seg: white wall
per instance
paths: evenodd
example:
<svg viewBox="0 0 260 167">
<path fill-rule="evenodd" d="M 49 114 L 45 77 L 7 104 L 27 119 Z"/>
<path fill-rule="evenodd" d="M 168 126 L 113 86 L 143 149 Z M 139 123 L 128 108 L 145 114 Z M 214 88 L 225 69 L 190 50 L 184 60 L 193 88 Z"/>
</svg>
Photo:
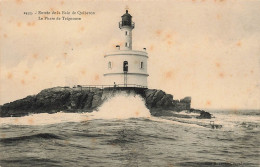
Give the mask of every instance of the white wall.
<svg viewBox="0 0 260 167">
<path fill-rule="evenodd" d="M 132 28 L 125 26 L 125 27 L 121 29 L 121 36 L 123 43 L 121 47 L 121 50 L 132 50 Z M 126 48 L 125 43 L 129 44 L 128 45 Z M 125 35 L 125 33 L 127 30 L 127 35 Z"/>
<path fill-rule="evenodd" d="M 116 52 L 114 52 L 106 54 L 105 59 L 105 64 L 104 75 L 106 84 L 112 84 L 116 81 L 116 84 L 124 84 L 124 80 L 123 63 L 124 61 L 128 61 L 128 68 L 127 83 L 130 84 L 135 84 L 145 86 L 147 86 L 147 79 L 148 75 L 147 70 L 147 61 L 148 57 L 146 52 L 138 51 L 123 51 L 119 50 Z M 110 69 L 108 66 L 109 61 L 110 62 L 112 63 L 112 67 Z M 143 68 L 141 68 L 141 62 L 143 62 Z"/>
</svg>

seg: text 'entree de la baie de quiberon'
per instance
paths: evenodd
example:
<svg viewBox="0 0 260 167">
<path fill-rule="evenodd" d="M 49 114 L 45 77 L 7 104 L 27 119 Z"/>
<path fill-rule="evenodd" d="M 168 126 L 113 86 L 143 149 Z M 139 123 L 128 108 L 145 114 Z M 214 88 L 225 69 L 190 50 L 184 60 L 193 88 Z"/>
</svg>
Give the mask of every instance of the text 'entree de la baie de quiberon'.
<svg viewBox="0 0 260 167">
<path fill-rule="evenodd" d="M 54 14 L 59 15 L 59 14 L 64 15 L 68 14 L 67 15 L 73 14 L 82 15 L 93 15 L 96 13 L 92 11 L 71 11 L 73 12 L 69 11 L 37 11 L 37 14 L 43 15 Z"/>
</svg>

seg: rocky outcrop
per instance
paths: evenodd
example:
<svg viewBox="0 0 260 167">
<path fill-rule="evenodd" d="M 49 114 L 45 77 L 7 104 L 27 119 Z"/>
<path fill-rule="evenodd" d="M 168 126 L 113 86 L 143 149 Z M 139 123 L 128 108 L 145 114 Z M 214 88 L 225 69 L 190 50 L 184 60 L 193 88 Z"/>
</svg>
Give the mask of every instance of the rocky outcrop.
<svg viewBox="0 0 260 167">
<path fill-rule="evenodd" d="M 173 107 L 173 96 L 169 94 L 167 94 L 161 90 L 152 89 L 149 89 L 145 90 L 145 95 L 144 99 L 146 100 L 146 104 L 149 109 L 154 108 L 162 108 L 164 109 Z"/>
<path fill-rule="evenodd" d="M 166 94 L 164 91 L 155 89 L 149 89 L 145 90 L 145 95 L 144 99 L 146 100 L 146 104 L 149 109 L 164 109 L 177 111 L 188 110 L 190 109 L 191 99 L 191 97 L 185 97 L 184 99 L 178 100 L 173 100 L 173 95 L 169 94 Z"/>
<path fill-rule="evenodd" d="M 202 114 L 197 118 L 210 118 L 206 111 L 190 109 L 191 100 L 190 96 L 180 100 L 174 100 L 172 94 L 166 94 L 164 91 L 155 89 L 131 89 L 131 88 L 124 90 L 116 89 L 118 90 L 105 90 L 97 88 L 91 88 L 77 87 L 73 88 L 67 87 L 55 87 L 53 88 L 45 89 L 36 95 L 32 96 L 28 96 L 22 99 L 9 103 L 3 105 L 0 109 L 0 116 L 3 117 L 18 116 L 22 116 L 27 115 L 31 113 L 53 113 L 61 111 L 66 112 L 91 112 L 98 107 L 110 96 L 120 91 L 124 91 L 127 93 L 131 93 L 133 92 L 142 96 L 144 99 L 147 107 L 150 111 L 152 115 L 157 116 L 167 116 L 167 110 L 176 111 L 189 110 L 192 112 L 198 112 Z"/>
<path fill-rule="evenodd" d="M 202 119 L 211 119 L 212 117 L 212 115 L 210 113 L 203 110 L 193 109 L 193 108 L 188 111 L 195 113 L 199 113 L 200 115 L 195 118 Z"/>
<path fill-rule="evenodd" d="M 24 98 L 10 103 L 4 104 L 1 108 L 0 117 L 15 116 L 21 116 L 26 115 L 29 113 L 53 113 L 61 111 L 70 112 L 76 112 L 82 110 L 86 112 L 90 112 L 102 103 L 101 101 L 102 91 L 101 89 L 93 88 L 95 89 L 80 88 L 58 87 L 47 89 L 42 91 L 36 95 L 32 96 L 28 96 Z"/>
</svg>

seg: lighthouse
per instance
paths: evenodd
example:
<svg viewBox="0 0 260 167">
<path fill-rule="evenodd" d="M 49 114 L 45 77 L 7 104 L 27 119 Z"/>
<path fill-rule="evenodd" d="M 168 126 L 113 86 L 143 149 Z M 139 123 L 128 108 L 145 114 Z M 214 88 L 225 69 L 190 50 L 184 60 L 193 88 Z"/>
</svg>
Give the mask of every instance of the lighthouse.
<svg viewBox="0 0 260 167">
<path fill-rule="evenodd" d="M 105 54 L 104 58 L 105 60 L 105 70 L 104 75 L 105 81 L 107 85 L 116 85 L 122 87 L 142 87 L 147 88 L 147 77 L 149 76 L 147 72 L 147 63 L 148 55 L 144 47 L 142 51 L 134 50 L 132 48 L 132 31 L 135 27 L 135 23 L 132 20 L 132 16 L 128 13 L 127 9 L 125 14 L 121 16 L 121 20 L 119 23 L 119 27 L 122 39 L 123 39 L 121 45 L 116 45 L 116 50 Z"/>
</svg>

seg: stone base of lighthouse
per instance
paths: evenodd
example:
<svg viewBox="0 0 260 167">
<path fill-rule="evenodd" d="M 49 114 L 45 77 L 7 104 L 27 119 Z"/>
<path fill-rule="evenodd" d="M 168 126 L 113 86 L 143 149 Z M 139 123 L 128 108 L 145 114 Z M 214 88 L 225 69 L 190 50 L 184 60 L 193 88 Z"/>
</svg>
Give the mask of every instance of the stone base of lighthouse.
<svg viewBox="0 0 260 167">
<path fill-rule="evenodd" d="M 106 81 L 106 85 L 113 85 L 114 83 L 118 86 L 123 87 L 147 87 L 147 75 L 131 73 L 126 74 L 122 73 L 117 73 L 119 74 L 107 74 L 105 75 Z M 125 81 L 126 78 L 126 83 Z"/>
</svg>

